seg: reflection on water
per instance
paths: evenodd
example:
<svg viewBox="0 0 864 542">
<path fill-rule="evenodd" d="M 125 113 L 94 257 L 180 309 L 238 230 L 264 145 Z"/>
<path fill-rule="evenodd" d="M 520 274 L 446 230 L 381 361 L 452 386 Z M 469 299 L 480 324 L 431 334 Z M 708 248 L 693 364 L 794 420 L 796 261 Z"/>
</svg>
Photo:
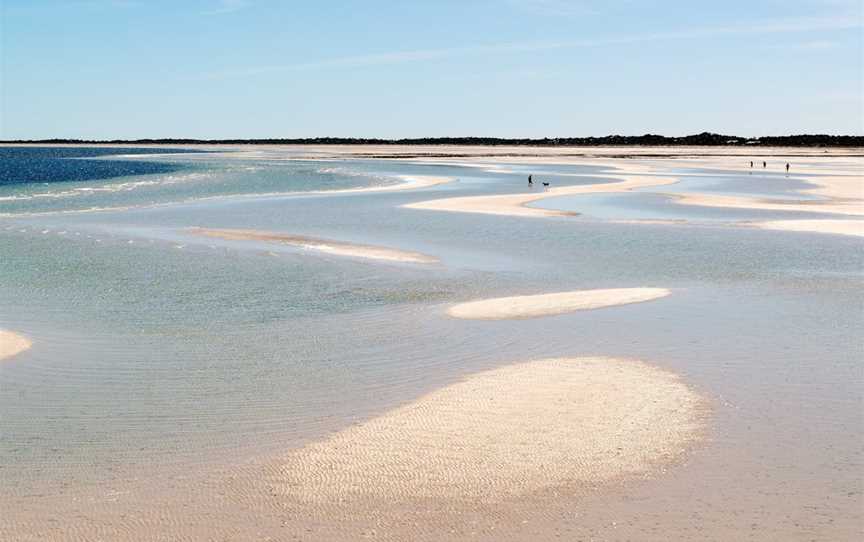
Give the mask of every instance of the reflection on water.
<svg viewBox="0 0 864 542">
<path fill-rule="evenodd" d="M 366 161 L 302 162 L 200 156 L 186 159 L 193 180 L 171 183 L 175 172 L 147 177 L 156 184 L 112 192 L 95 189 L 135 182 L 138 177 L 88 181 L 82 206 L 174 204 L 112 212 L 0 217 L 0 325 L 31 336 L 34 349 L 0 365 L 0 488 L 19 495 L 48 482 L 104 481 L 143 464 L 153 472 L 284 449 L 410 399 L 471 372 L 508 362 L 550 356 L 599 355 L 641 358 L 675 371 L 716 404 L 716 437 L 694 461 L 704 469 L 688 471 L 688 488 L 673 504 L 695 514 L 736 498 L 753 506 L 764 491 L 813 494 L 829 514 L 856 514 L 862 415 L 861 330 L 864 257 L 860 239 L 731 229 L 619 224 L 568 218 L 543 220 L 402 209 L 401 204 L 438 197 L 525 191 L 524 167 L 507 172 L 464 167 Z M 672 296 L 654 302 L 529 321 L 478 322 L 450 320 L 443 312 L 449 303 L 478 298 L 576 289 L 633 286 L 671 288 Z M 191 226 L 264 229 L 417 251 L 441 258 L 441 265 L 386 264 L 321 255 L 284 247 L 201 238 L 183 230 Z M 597 218 L 670 218 L 669 198 L 647 193 L 550 198 L 537 206 L 568 205 Z M 451 176 L 456 182 L 418 191 L 304 195 L 297 192 L 386 184 L 408 174 Z M 678 218 L 725 220 L 784 217 L 789 214 L 675 206 Z M 561 184 L 591 182 L 603 174 L 598 168 L 531 168 Z M 0 203 L 3 214 L 83 207 L 59 198 L 50 203 Z M 722 178 L 697 181 L 737 193 L 751 180 L 724 173 Z M 760 191 L 784 195 L 782 182 L 761 185 Z M 723 469 L 725 482 L 709 474 Z"/>
</svg>

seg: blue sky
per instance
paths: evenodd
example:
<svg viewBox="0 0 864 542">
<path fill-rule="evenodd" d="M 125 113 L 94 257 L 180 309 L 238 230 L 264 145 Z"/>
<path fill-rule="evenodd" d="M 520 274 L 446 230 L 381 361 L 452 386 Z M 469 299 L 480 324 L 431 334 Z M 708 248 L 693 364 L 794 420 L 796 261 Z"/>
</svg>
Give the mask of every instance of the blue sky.
<svg viewBox="0 0 864 542">
<path fill-rule="evenodd" d="M 547 137 L 655 133 L 677 135 L 708 131 L 754 136 L 805 133 L 864 134 L 861 0 L 729 0 L 725 1 L 551 0 L 320 1 L 236 0 L 0 0 L 0 116 L 0 138 L 279 137 L 385 137 L 454 136 Z"/>
</svg>

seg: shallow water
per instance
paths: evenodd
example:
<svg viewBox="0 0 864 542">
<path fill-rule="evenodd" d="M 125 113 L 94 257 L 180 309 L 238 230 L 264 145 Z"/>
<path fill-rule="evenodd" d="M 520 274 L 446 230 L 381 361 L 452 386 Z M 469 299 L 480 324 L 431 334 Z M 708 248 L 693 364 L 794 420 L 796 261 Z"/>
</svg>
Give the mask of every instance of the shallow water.
<svg viewBox="0 0 864 542">
<path fill-rule="evenodd" d="M 567 166 L 480 168 L 377 161 L 288 161 L 261 154 L 138 158 L 134 159 L 179 164 L 197 180 L 173 183 L 172 173 L 148 175 L 151 184 L 35 203 L 0 203 L 0 325 L 31 337 L 33 349 L 0 364 L 0 491 L 37 506 L 33 492 L 59 485 L 103 484 L 144 469 L 153 477 L 285 450 L 402 403 L 479 369 L 546 356 L 618 356 L 642 359 L 675 372 L 710 400 L 715 412 L 712 434 L 686 465 L 627 491 L 655 494 L 661 519 L 673 513 L 702 517 L 707 529 L 742 538 L 755 522 L 777 536 L 835 538 L 861 526 L 864 403 L 861 330 L 864 323 L 864 244 L 857 238 L 730 228 L 714 222 L 789 217 L 789 213 L 739 211 L 682 206 L 646 192 L 547 199 L 535 206 L 571 205 L 590 217 L 533 219 L 403 209 L 402 204 L 441 197 L 524 191 L 527 170 L 562 185 L 603 181 L 602 168 Z M 671 288 L 672 296 L 652 302 L 527 321 L 477 322 L 448 319 L 447 304 L 478 298 L 630 285 Z M 186 227 L 261 229 L 418 251 L 441 259 L 434 265 L 392 264 L 322 255 L 282 245 L 201 238 Z M 796 198 L 801 182 L 771 181 L 748 194 L 749 179 L 726 172 L 673 186 L 678 191 L 716 186 L 740 194 Z M 419 190 L 317 194 L 303 192 L 395 184 L 399 175 L 449 175 L 457 181 Z M 602 526 L 604 510 L 637 513 L 626 497 L 611 492 L 585 511 Z M 685 218 L 708 225 L 643 225 L 605 221 L 632 218 Z M 139 183 L 141 176 L 69 182 L 78 189 Z M 683 533 L 688 522 L 669 519 L 669 533 Z M 92 207 L 124 207 L 117 211 L 62 213 Z M 846 519 L 825 525 L 824 516 Z"/>
<path fill-rule="evenodd" d="M 825 213 L 726 208 L 712 207 L 677 203 L 674 194 L 691 192 L 688 188 L 677 187 L 676 191 L 663 189 L 662 193 L 633 192 L 621 194 L 600 194 L 551 197 L 530 205 L 530 207 L 567 211 L 581 214 L 588 218 L 596 218 L 608 220 L 681 220 L 693 222 L 722 222 L 801 219 L 836 218 L 836 215 Z"/>
</svg>

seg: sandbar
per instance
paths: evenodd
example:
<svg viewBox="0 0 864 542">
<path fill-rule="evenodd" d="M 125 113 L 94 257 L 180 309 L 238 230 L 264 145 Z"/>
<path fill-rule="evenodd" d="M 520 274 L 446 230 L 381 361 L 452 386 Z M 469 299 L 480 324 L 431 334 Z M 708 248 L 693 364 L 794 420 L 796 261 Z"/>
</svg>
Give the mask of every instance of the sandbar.
<svg viewBox="0 0 864 542">
<path fill-rule="evenodd" d="M 449 308 L 447 312 L 452 317 L 466 319 L 496 320 L 501 319 L 521 319 L 555 315 L 576 311 L 593 309 L 648 301 L 664 297 L 671 293 L 667 288 L 617 288 L 574 291 L 535 295 L 506 297 L 473 301 L 455 305 Z"/>
<path fill-rule="evenodd" d="M 358 191 L 388 191 L 411 190 L 426 188 L 455 181 L 452 177 L 438 176 L 402 175 L 396 176 L 404 182 L 400 184 L 365 188 L 366 189 L 354 189 Z"/>
<path fill-rule="evenodd" d="M 611 174 L 603 177 L 617 179 L 617 182 L 557 187 L 547 189 L 537 188 L 525 193 L 482 196 L 472 196 L 438 199 L 407 204 L 403 207 L 414 209 L 529 217 L 573 216 L 579 213 L 549 209 L 526 207 L 528 203 L 551 197 L 580 194 L 625 192 L 638 188 L 666 185 L 676 183 L 677 179 L 670 177 L 627 175 L 617 175 Z"/>
<path fill-rule="evenodd" d="M 293 246 L 338 256 L 361 258 L 407 263 L 435 263 L 439 259 L 424 254 L 378 246 L 358 244 L 313 237 L 257 230 L 243 229 L 224 229 L 190 228 L 186 230 L 195 235 L 233 241 L 261 241 Z"/>
<path fill-rule="evenodd" d="M 443 499 L 452 504 L 459 502 L 494 502 L 554 487 L 596 485 L 628 476 L 644 475 L 680 456 L 702 432 L 705 401 L 673 374 L 636 360 L 591 357 L 534 360 L 475 374 L 371 420 L 343 430 L 288 455 L 266 485 L 276 494 L 318 504 L 338 504 Z"/>
<path fill-rule="evenodd" d="M 32 342 L 22 335 L 9 331 L 0 329 L 0 361 L 10 358 L 31 348 Z"/>
<path fill-rule="evenodd" d="M 709 207 L 782 211 L 850 215 L 864 215 L 864 205 L 861 201 L 847 200 L 778 200 L 752 197 L 732 196 L 699 193 L 671 195 L 673 201 L 679 204 Z"/>
<path fill-rule="evenodd" d="M 823 219 L 821 220 L 789 220 L 771 221 L 752 223 L 753 226 L 763 229 L 804 232 L 845 235 L 864 237 L 864 220 L 837 220 Z"/>
<path fill-rule="evenodd" d="M 851 173 L 847 170 L 841 170 L 838 172 L 843 174 L 817 175 L 809 175 L 805 178 L 808 183 L 816 185 L 816 187 L 800 190 L 803 192 L 829 198 L 851 200 L 864 200 L 864 178 L 859 174 L 855 174 Z M 818 173 L 835 173 L 830 170 L 823 170 Z"/>
</svg>

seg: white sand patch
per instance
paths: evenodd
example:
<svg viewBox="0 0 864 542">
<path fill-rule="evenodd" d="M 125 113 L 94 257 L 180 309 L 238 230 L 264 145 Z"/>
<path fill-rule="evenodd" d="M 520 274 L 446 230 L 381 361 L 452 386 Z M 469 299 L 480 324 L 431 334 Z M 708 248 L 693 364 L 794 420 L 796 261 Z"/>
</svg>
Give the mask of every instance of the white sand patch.
<svg viewBox="0 0 864 542">
<path fill-rule="evenodd" d="M 373 187 L 364 190 L 369 191 L 386 191 L 409 190 L 413 190 L 431 187 L 455 181 L 452 177 L 434 176 L 400 175 L 399 178 L 405 182 L 401 184 L 381 187 Z"/>
<path fill-rule="evenodd" d="M 752 223 L 753 226 L 764 229 L 803 232 L 846 235 L 864 237 L 864 220 L 825 220 L 793 220 L 771 221 Z"/>
<path fill-rule="evenodd" d="M 752 197 L 716 195 L 712 194 L 693 194 L 678 194 L 670 195 L 675 203 L 694 206 L 783 211 L 852 215 L 864 215 L 864 202 L 851 200 L 827 200 L 821 201 L 795 200 L 776 200 Z"/>
<path fill-rule="evenodd" d="M 576 311 L 593 309 L 648 301 L 664 297 L 671 293 L 667 288 L 620 288 L 618 289 L 598 289 L 523 296 L 517 296 L 480 300 L 458 304 L 449 308 L 447 312 L 452 317 L 466 319 L 481 319 L 488 320 L 530 318 L 561 314 Z"/>
<path fill-rule="evenodd" d="M 809 183 L 817 185 L 816 188 L 801 190 L 804 192 L 820 196 L 831 198 L 851 200 L 864 200 L 864 178 L 862 175 L 851 174 L 838 175 L 824 175 L 808 176 L 805 180 Z"/>
<path fill-rule="evenodd" d="M 9 331 L 0 329 L 0 360 L 10 358 L 18 354 L 31 348 L 32 342 L 25 337 L 16 333 Z"/>
<path fill-rule="evenodd" d="M 267 484 L 271 491 L 308 502 L 340 505 L 360 501 L 403 502 L 414 499 L 439 498 L 451 503 L 482 499 L 482 503 L 516 497 L 546 488 L 568 485 L 595 485 L 624 476 L 643 475 L 679 456 L 701 432 L 704 401 L 673 374 L 638 361 L 603 358 L 569 358 L 532 361 L 479 373 L 364 423 L 341 431 L 321 442 L 312 444 L 287 456 Z"/>
<path fill-rule="evenodd" d="M 369 245 L 364 245 L 311 237 L 256 230 L 236 229 L 220 229 L 190 228 L 186 230 L 196 235 L 234 241 L 262 241 L 288 245 L 333 255 L 407 263 L 437 263 L 437 258 L 420 253 Z"/>
<path fill-rule="evenodd" d="M 414 209 L 529 217 L 571 216 L 578 214 L 572 212 L 526 207 L 528 203 L 551 197 L 582 194 L 626 192 L 638 188 L 674 184 L 678 180 L 671 177 L 664 177 L 629 175 L 606 175 L 604 177 L 618 179 L 617 182 L 549 188 L 544 191 L 541 187 L 525 193 L 483 196 L 473 196 L 439 199 L 408 204 L 403 207 Z"/>
</svg>

